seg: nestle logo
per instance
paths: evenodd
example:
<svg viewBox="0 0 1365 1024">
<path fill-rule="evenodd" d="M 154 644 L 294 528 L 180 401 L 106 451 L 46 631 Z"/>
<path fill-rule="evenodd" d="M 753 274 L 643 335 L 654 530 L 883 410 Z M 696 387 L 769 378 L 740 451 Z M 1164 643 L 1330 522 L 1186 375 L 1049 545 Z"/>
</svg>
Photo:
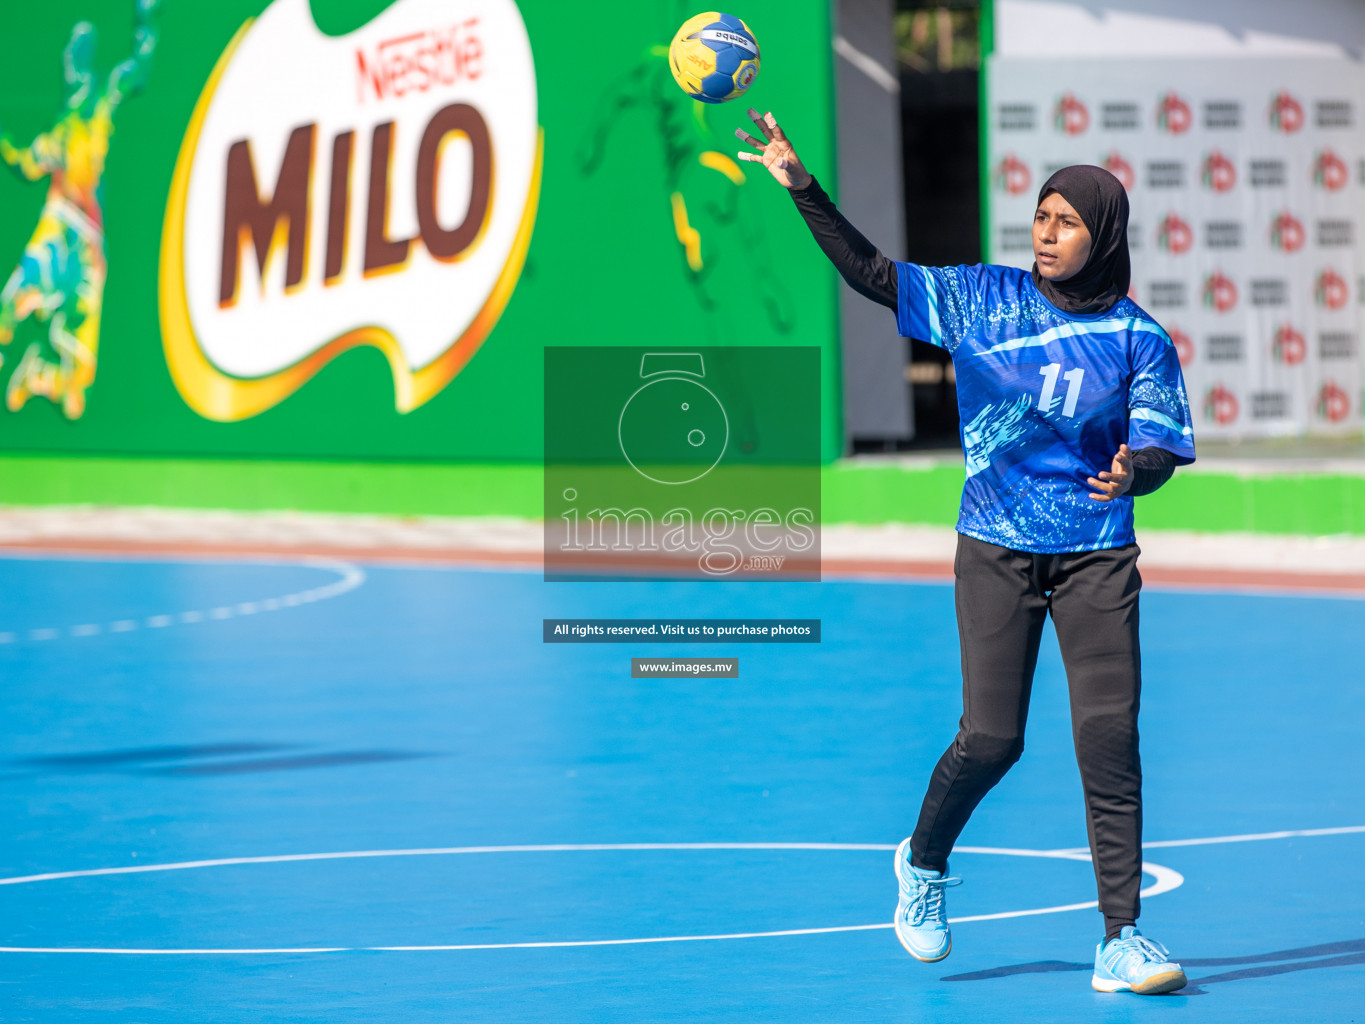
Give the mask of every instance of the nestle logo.
<svg viewBox="0 0 1365 1024">
<path fill-rule="evenodd" d="M 1239 362 L 1243 360 L 1244 342 L 1241 335 L 1213 335 L 1206 339 L 1207 358 L 1209 362 Z"/>
<path fill-rule="evenodd" d="M 1146 165 L 1147 186 L 1151 188 L 1179 188 L 1184 187 L 1185 177 L 1185 163 L 1178 161 L 1150 161 Z"/>
<path fill-rule="evenodd" d="M 1031 104 L 1000 104 L 997 108 L 998 126 L 1000 130 L 1035 130 L 1037 117 L 1037 108 Z"/>
<path fill-rule="evenodd" d="M 1317 244 L 1322 247 L 1349 246 L 1353 244 L 1354 236 L 1354 226 L 1351 220 L 1319 220 L 1316 225 L 1316 236 Z"/>
<path fill-rule="evenodd" d="M 1178 280 L 1152 281 L 1148 287 L 1148 297 L 1145 303 L 1147 307 L 1154 309 L 1184 307 L 1187 303 L 1187 283 L 1179 279 Z"/>
<path fill-rule="evenodd" d="M 1262 419 L 1283 418 L 1289 415 L 1290 396 L 1284 392 L 1263 392 L 1251 394 L 1251 414 L 1253 419 Z"/>
<path fill-rule="evenodd" d="M 1226 101 L 1206 101 L 1203 110 L 1203 121 L 1205 129 L 1236 129 L 1242 127 L 1242 104 L 1237 101 L 1226 100 Z"/>
<path fill-rule="evenodd" d="M 1031 251 L 1032 247 L 1032 230 L 1030 226 L 1002 226 L 1000 234 L 1000 247 L 1003 252 Z"/>
<path fill-rule="evenodd" d="M 1114 102 L 1101 104 L 1101 119 L 1103 128 L 1107 130 L 1134 130 L 1139 128 L 1141 124 L 1141 113 L 1139 105 L 1134 102 Z"/>
<path fill-rule="evenodd" d="M 1261 279 L 1250 281 L 1251 295 L 1251 305 L 1256 306 L 1276 306 L 1288 304 L 1288 282 L 1283 279 Z"/>
<path fill-rule="evenodd" d="M 359 102 L 365 102 L 367 95 L 376 100 L 399 98 L 407 94 L 426 92 L 438 86 L 449 86 L 460 80 L 475 80 L 483 73 L 483 45 L 476 31 L 480 19 L 473 18 L 446 28 L 426 30 L 380 41 L 368 53 L 361 48 L 356 51 L 357 90 Z"/>
<path fill-rule="evenodd" d="M 1263 159 L 1261 160 L 1252 160 L 1250 164 L 1250 179 L 1252 187 L 1281 187 L 1287 184 L 1287 162 L 1280 159 Z"/>
<path fill-rule="evenodd" d="M 1207 248 L 1220 249 L 1240 248 L 1243 244 L 1241 223 L 1236 221 L 1217 221 L 1204 224 L 1205 236 L 1205 244 Z"/>
<path fill-rule="evenodd" d="M 1347 100 L 1318 100 L 1315 105 L 1315 123 L 1318 128 L 1352 127 L 1353 123 L 1352 104 Z"/>
<path fill-rule="evenodd" d="M 1318 335 L 1319 356 L 1323 359 L 1349 359 L 1354 357 L 1356 350 L 1356 343 L 1355 336 L 1348 332 L 1323 332 Z"/>
</svg>

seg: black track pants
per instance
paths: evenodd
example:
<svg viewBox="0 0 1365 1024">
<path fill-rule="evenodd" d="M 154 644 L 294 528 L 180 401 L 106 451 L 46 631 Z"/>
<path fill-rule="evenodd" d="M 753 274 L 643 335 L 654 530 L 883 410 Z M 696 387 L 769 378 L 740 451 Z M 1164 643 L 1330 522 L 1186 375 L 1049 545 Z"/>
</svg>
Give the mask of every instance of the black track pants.
<svg viewBox="0 0 1365 1024">
<path fill-rule="evenodd" d="M 934 769 L 911 844 L 913 862 L 919 867 L 946 872 L 948 855 L 977 804 L 1020 757 L 1031 689 L 1045 616 L 1052 615 L 1068 679 L 1074 743 L 1085 794 L 1088 830 L 1102 913 L 1136 918 L 1139 911 L 1142 812 L 1137 720 L 1140 689 L 1138 546 L 1070 554 L 1038 554 L 1016 551 L 958 535 L 955 596 L 962 655 L 964 709 L 957 735 Z"/>
</svg>

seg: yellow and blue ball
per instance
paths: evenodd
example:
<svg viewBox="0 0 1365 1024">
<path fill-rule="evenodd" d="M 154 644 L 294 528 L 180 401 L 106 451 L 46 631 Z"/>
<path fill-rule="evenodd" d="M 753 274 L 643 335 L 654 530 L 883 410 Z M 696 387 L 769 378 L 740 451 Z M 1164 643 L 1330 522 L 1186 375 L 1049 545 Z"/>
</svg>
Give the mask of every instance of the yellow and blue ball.
<svg viewBox="0 0 1365 1024">
<path fill-rule="evenodd" d="M 736 16 L 715 12 L 708 12 L 690 18 L 678 30 L 669 48 L 669 64 L 675 79 L 684 92 L 694 99 L 710 103 L 723 102 L 740 96 L 753 84 L 760 67 L 759 46 L 748 26 Z"/>
</svg>

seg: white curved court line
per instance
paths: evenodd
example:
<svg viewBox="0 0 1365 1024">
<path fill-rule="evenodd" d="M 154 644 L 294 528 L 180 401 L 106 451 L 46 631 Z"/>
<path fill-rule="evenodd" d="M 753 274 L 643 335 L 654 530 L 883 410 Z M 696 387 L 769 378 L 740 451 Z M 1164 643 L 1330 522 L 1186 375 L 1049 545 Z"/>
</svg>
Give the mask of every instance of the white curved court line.
<svg viewBox="0 0 1365 1024">
<path fill-rule="evenodd" d="M 14 885 L 71 878 L 143 873 L 248 864 L 280 863 L 385 857 L 511 853 L 737 850 L 895 851 L 895 844 L 790 843 L 635 843 L 631 844 L 568 844 L 481 846 L 358 851 L 228 858 L 82 870 L 0 878 L 0 885 Z M 375 952 L 459 951 L 607 946 L 767 938 L 891 929 L 892 923 L 871 924 L 753 932 L 611 939 L 469 944 L 351 947 L 194 948 L 0 947 L 0 953 L 133 955 L 237 955 Z M 1147 842 L 1143 848 L 1196 846 L 1293 838 L 1365 833 L 1365 825 Z M 953 852 L 1088 861 L 1089 850 L 1075 848 L 1048 850 L 962 846 Z M 1097 900 L 1049 907 L 949 918 L 953 924 L 1059 913 L 1098 907 Z M 1149 898 L 1171 891 L 1185 882 L 1182 874 L 1170 868 L 1144 860 L 1142 870 L 1157 880 L 1140 894 Z"/>
<path fill-rule="evenodd" d="M 35 628 L 19 633 L 12 631 L 0 632 L 0 645 L 26 639 L 31 642 L 42 642 L 63 638 L 83 638 L 109 633 L 129 632 L 141 628 L 157 629 L 175 625 L 216 621 L 307 604 L 339 596 L 360 586 L 366 579 L 364 571 L 350 562 L 327 558 L 307 557 L 282 561 L 267 561 L 248 559 L 243 564 L 300 567 L 337 572 L 341 578 L 331 583 L 284 595 L 207 609 L 154 614 L 140 619 L 123 619 L 105 623 L 85 623 L 64 628 L 54 627 Z"/>
</svg>

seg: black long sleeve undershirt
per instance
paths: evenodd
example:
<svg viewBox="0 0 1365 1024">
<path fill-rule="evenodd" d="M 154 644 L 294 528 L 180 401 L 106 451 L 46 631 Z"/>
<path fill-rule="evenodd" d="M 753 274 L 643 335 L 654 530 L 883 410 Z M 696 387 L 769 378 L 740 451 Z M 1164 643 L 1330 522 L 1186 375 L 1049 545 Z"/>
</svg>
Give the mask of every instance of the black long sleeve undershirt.
<svg viewBox="0 0 1365 1024">
<path fill-rule="evenodd" d="M 894 263 L 886 257 L 845 218 L 814 177 L 805 189 L 789 189 L 790 193 L 817 243 L 845 280 L 855 291 L 893 310 L 897 308 L 897 273 Z"/>
<path fill-rule="evenodd" d="M 860 294 L 893 310 L 897 309 L 898 277 L 895 264 L 884 255 L 843 216 L 813 176 L 806 189 L 789 189 L 790 194 L 818 245 L 847 283 Z M 1174 455 L 1160 447 L 1144 447 L 1132 453 L 1133 481 L 1126 495 L 1136 497 L 1152 493 L 1169 480 L 1175 469 Z"/>
<path fill-rule="evenodd" d="M 1170 479 L 1175 469 L 1175 459 L 1172 453 L 1160 447 L 1145 447 L 1132 451 L 1133 481 L 1127 493 L 1128 497 L 1139 497 L 1154 492 Z"/>
</svg>

